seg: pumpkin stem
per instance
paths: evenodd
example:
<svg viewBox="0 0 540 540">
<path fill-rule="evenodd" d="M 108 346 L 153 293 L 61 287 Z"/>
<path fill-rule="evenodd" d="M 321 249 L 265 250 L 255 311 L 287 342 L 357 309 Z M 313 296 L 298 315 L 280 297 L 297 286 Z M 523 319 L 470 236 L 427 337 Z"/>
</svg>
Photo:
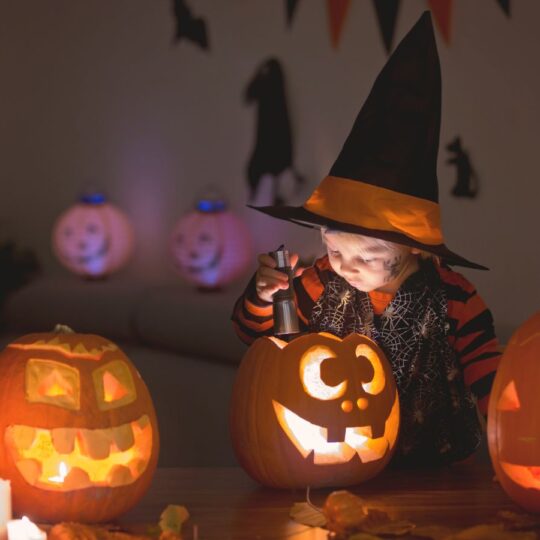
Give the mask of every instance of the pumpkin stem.
<svg viewBox="0 0 540 540">
<path fill-rule="evenodd" d="M 60 324 L 56 324 L 56 325 L 53 331 L 54 333 L 67 334 L 71 334 L 76 333 L 69 326 Z"/>
</svg>

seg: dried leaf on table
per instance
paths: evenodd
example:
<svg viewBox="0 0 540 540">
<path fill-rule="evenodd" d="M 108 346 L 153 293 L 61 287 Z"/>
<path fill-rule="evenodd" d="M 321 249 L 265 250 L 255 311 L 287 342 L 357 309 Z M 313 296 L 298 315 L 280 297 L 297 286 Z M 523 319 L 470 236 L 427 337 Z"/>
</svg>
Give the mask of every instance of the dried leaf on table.
<svg viewBox="0 0 540 540">
<path fill-rule="evenodd" d="M 307 502 L 298 502 L 293 504 L 289 514 L 291 518 L 301 524 L 316 527 L 323 527 L 326 525 L 327 521 L 325 514 L 319 509 Z"/>
<path fill-rule="evenodd" d="M 505 528 L 513 530 L 533 530 L 540 529 L 540 516 L 538 515 L 517 513 L 510 511 L 499 511 L 498 516 L 503 519 Z"/>
<path fill-rule="evenodd" d="M 375 509 L 368 509 L 367 514 L 365 518 L 360 525 L 362 531 L 374 534 L 388 536 L 402 536 L 411 532 L 415 528 L 415 524 L 406 520 L 393 520 L 386 512 Z"/>
<path fill-rule="evenodd" d="M 168 505 L 162 513 L 160 519 L 159 525 L 162 531 L 170 531 L 174 533 L 180 534 L 183 523 L 189 518 L 189 514 L 187 510 L 184 506 L 174 505 Z"/>
<path fill-rule="evenodd" d="M 498 524 L 496 525 L 478 525 L 461 531 L 446 538 L 445 540 L 537 540 L 538 538 L 535 532 L 526 532 L 506 530 L 502 524 Z"/>
<path fill-rule="evenodd" d="M 328 520 L 328 526 L 329 530 L 338 534 L 342 534 L 348 531 L 358 531 L 357 526 L 363 521 L 367 514 L 364 503 L 359 497 L 346 490 L 339 490 L 329 494 L 324 504 L 323 511 Z"/>
</svg>

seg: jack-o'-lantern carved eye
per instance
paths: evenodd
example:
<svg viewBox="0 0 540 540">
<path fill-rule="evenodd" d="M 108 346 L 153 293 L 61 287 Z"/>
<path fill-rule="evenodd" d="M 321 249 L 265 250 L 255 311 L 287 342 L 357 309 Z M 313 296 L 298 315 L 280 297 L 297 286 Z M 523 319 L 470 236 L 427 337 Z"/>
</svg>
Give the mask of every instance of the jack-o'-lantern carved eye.
<svg viewBox="0 0 540 540">
<path fill-rule="evenodd" d="M 347 386 L 347 381 L 343 381 L 333 387 L 328 385 L 321 379 L 321 365 L 324 360 L 336 358 L 336 355 L 329 347 L 317 345 L 308 349 L 304 354 L 300 363 L 300 376 L 305 392 L 316 399 L 325 400 L 329 400 L 336 399 L 345 393 Z"/>
<path fill-rule="evenodd" d="M 25 373 L 26 396 L 28 401 L 32 403 L 43 403 L 55 405 L 68 409 L 77 410 L 80 408 L 80 376 L 78 370 L 72 367 L 56 361 L 41 359 L 30 359 L 27 363 Z"/>
<path fill-rule="evenodd" d="M 497 410 L 502 411 L 515 411 L 520 410 L 521 406 L 514 381 L 510 381 L 504 389 L 501 395 L 497 404 Z"/>
<path fill-rule="evenodd" d="M 372 395 L 378 394 L 385 388 L 385 376 L 383 367 L 379 356 L 375 350 L 366 344 L 361 344 L 357 346 L 355 351 L 357 358 L 362 357 L 366 358 L 369 361 L 373 368 L 373 376 L 371 380 L 362 384 L 364 391 Z"/>
<path fill-rule="evenodd" d="M 100 410 L 107 410 L 126 405 L 134 401 L 137 397 L 135 387 L 130 370 L 126 364 L 120 360 L 115 360 L 98 369 L 93 372 L 94 383 L 98 400 L 98 406 Z"/>
</svg>

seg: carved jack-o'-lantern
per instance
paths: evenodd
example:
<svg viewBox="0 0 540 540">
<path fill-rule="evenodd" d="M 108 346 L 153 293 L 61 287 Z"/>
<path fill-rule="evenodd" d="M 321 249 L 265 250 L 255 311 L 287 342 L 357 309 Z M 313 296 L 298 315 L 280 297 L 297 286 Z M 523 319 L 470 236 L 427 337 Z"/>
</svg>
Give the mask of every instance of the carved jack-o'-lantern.
<svg viewBox="0 0 540 540">
<path fill-rule="evenodd" d="M 181 218 L 174 228 L 171 239 L 171 253 L 176 266 L 182 276 L 190 282 L 202 288 L 217 289 L 229 283 L 239 276 L 244 273 L 251 259 L 251 238 L 248 230 L 244 223 L 236 216 L 225 208 L 225 204 L 219 200 L 201 200 L 197 205 L 197 209 L 187 214 Z"/>
<path fill-rule="evenodd" d="M 53 234 L 53 249 L 59 260 L 65 267 L 75 273 L 88 278 L 100 278 L 111 274 L 123 267 L 130 257 L 133 250 L 134 237 L 132 227 L 126 215 L 115 206 L 107 202 L 101 194 L 96 194 L 83 197 L 79 203 L 70 208 L 59 217 L 54 227 Z"/>
<path fill-rule="evenodd" d="M 131 362 L 115 344 L 100 336 L 70 333 L 48 333 L 23 336 L 7 346 L 0 356 L 0 477 L 11 479 L 14 512 L 27 515 L 38 521 L 64 521 L 93 522 L 109 520 L 131 508 L 143 495 L 150 483 L 157 463 L 159 440 L 155 411 L 147 388 Z"/>
<path fill-rule="evenodd" d="M 540 512 L 540 413 L 538 387 L 540 379 L 540 311 L 523 324 L 513 335 L 503 355 L 495 377 L 489 403 L 488 418 L 488 443 L 491 459 L 501 486 L 512 499 L 526 509 L 533 512 Z"/>
<path fill-rule="evenodd" d="M 396 442 L 399 423 L 399 400 L 391 367 L 379 347 L 367 337 L 354 333 L 342 340 L 329 333 L 301 335 L 288 344 L 276 338 L 258 338 L 246 353 L 239 368 L 233 391 L 230 420 L 232 442 L 239 462 L 252 477 L 264 485 L 279 487 L 331 486 L 357 484 L 372 477 L 382 470 L 391 458 Z"/>
</svg>

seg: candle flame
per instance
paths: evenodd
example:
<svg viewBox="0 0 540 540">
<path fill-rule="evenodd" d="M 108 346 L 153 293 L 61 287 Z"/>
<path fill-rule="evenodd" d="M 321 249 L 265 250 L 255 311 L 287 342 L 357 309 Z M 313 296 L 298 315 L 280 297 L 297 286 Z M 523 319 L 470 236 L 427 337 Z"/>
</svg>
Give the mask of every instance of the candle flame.
<svg viewBox="0 0 540 540">
<path fill-rule="evenodd" d="M 68 473 L 68 468 L 66 464 L 64 462 L 60 462 L 59 467 L 59 474 L 56 476 L 51 477 L 50 476 L 49 481 L 57 483 L 63 483 Z"/>
</svg>

